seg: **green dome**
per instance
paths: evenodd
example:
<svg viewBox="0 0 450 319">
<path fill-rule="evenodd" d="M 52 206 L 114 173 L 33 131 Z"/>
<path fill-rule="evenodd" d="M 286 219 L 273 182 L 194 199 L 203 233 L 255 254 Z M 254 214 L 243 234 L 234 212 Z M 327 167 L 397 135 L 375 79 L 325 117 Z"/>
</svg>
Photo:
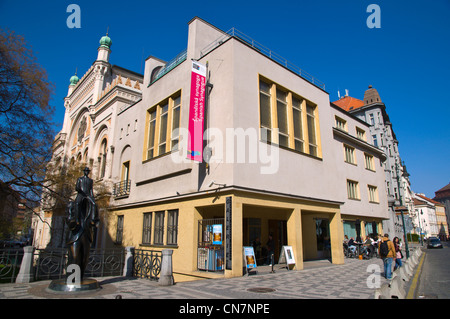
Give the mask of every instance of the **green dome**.
<svg viewBox="0 0 450 319">
<path fill-rule="evenodd" d="M 73 75 L 70 79 L 70 84 L 72 85 L 76 85 L 78 83 L 79 79 L 77 76 L 78 75 Z"/>
<path fill-rule="evenodd" d="M 109 39 L 108 35 L 106 35 L 102 37 L 99 42 L 101 47 L 105 47 L 110 48 L 112 44 L 112 42 L 110 38 Z"/>
</svg>

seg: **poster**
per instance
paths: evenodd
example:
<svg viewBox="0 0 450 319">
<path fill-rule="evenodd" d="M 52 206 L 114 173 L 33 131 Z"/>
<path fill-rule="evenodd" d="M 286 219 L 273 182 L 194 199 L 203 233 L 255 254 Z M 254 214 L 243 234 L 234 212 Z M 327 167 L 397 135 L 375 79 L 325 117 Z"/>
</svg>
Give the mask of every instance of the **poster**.
<svg viewBox="0 0 450 319">
<path fill-rule="evenodd" d="M 222 245 L 222 224 L 214 224 L 216 225 L 212 225 L 213 235 L 213 239 L 212 243 L 215 245 Z"/>
<path fill-rule="evenodd" d="M 201 163 L 203 160 L 203 140 L 204 122 L 205 100 L 206 74 L 206 66 L 196 61 L 192 61 L 190 97 L 188 130 L 189 132 L 187 158 Z"/>
<path fill-rule="evenodd" d="M 243 248 L 244 250 L 244 256 L 247 270 L 248 269 L 256 268 L 257 267 L 256 263 L 256 259 L 253 247 L 249 246 L 249 247 L 244 246 Z"/>
<path fill-rule="evenodd" d="M 292 248 L 292 246 L 283 246 L 281 252 L 278 263 L 280 264 L 295 265 L 295 260 Z"/>
</svg>

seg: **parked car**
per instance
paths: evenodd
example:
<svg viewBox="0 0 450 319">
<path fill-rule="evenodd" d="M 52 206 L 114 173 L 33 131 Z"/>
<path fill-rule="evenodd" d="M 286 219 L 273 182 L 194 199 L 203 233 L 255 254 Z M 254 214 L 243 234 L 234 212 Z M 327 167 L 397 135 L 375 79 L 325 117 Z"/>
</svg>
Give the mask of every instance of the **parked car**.
<svg viewBox="0 0 450 319">
<path fill-rule="evenodd" d="M 427 241 L 427 247 L 428 249 L 433 248 L 443 248 L 442 244 L 439 238 L 435 237 L 429 237 Z"/>
</svg>

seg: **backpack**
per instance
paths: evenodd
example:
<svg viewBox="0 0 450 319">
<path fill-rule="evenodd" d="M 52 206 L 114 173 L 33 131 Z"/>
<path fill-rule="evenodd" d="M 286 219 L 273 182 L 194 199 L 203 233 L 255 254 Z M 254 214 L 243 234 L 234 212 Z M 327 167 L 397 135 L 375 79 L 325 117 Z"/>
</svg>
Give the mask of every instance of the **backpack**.
<svg viewBox="0 0 450 319">
<path fill-rule="evenodd" d="M 383 257 L 387 256 L 389 252 L 388 241 L 383 241 L 385 242 L 380 243 L 380 256 L 384 256 Z"/>
</svg>

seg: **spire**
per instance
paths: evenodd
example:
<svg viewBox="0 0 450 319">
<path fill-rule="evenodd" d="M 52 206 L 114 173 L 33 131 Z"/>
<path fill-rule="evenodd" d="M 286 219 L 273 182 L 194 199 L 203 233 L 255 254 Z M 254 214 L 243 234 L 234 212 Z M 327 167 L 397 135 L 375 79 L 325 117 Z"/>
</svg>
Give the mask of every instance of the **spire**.
<svg viewBox="0 0 450 319">
<path fill-rule="evenodd" d="M 373 85 L 369 85 L 368 90 L 365 91 L 363 102 L 364 102 L 364 105 L 367 105 L 375 103 L 382 103 L 380 96 L 376 89 L 371 86 Z"/>
<path fill-rule="evenodd" d="M 109 28 L 108 26 L 107 31 L 105 36 L 101 37 L 100 42 L 99 40 L 100 45 L 98 49 L 98 54 L 97 61 L 102 61 L 109 62 L 109 55 L 111 51 L 110 48 L 112 44 L 112 42 L 109 36 L 108 37 Z"/>
</svg>

